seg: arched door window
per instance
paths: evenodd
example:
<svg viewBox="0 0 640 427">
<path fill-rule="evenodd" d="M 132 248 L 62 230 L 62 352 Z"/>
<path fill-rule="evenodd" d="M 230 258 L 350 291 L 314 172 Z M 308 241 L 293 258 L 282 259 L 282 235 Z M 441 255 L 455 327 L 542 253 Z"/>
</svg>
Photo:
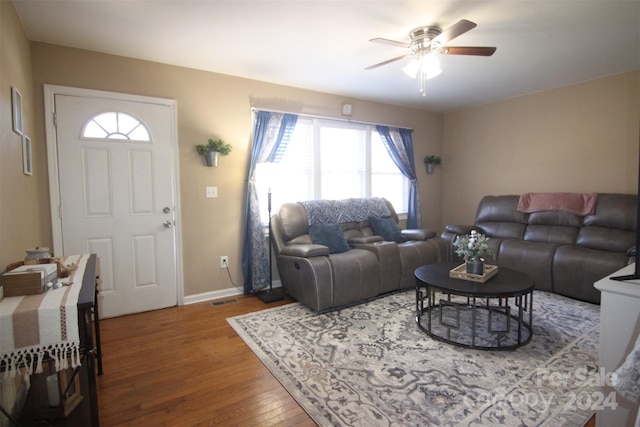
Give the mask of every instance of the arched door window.
<svg viewBox="0 0 640 427">
<path fill-rule="evenodd" d="M 97 115 L 90 119 L 84 126 L 82 133 L 82 138 L 109 139 L 116 139 L 146 142 L 150 141 L 150 133 L 144 124 L 134 117 L 126 113 L 120 112 L 105 112 Z"/>
</svg>

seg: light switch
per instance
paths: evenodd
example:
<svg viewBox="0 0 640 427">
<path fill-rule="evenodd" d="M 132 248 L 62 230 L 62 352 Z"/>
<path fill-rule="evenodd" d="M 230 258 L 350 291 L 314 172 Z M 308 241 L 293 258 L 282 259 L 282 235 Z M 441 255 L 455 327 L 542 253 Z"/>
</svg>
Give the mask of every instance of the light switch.
<svg viewBox="0 0 640 427">
<path fill-rule="evenodd" d="M 206 187 L 206 198 L 218 198 L 217 187 Z"/>
</svg>

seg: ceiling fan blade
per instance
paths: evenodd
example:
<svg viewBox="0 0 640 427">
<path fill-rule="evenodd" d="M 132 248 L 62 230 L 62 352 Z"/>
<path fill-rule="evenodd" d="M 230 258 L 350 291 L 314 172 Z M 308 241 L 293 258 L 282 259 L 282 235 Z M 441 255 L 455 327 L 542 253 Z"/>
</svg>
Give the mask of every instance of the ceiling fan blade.
<svg viewBox="0 0 640 427">
<path fill-rule="evenodd" d="M 390 45 L 398 47 L 409 48 L 410 44 L 393 40 L 381 38 L 373 38 L 368 41 L 378 43 Z"/>
<path fill-rule="evenodd" d="M 412 55 L 412 53 L 407 53 L 407 54 L 397 57 L 388 60 L 369 66 L 365 68 L 365 70 L 369 70 L 374 69 L 381 66 L 400 60 Z"/>
<path fill-rule="evenodd" d="M 457 55 L 464 55 L 487 56 L 491 56 L 496 51 L 496 47 L 442 47 L 439 52 L 440 54 Z"/>
<path fill-rule="evenodd" d="M 433 39 L 433 42 L 438 43 L 441 45 L 444 45 L 455 38 L 478 26 L 473 22 L 469 21 L 465 19 L 462 19 L 452 26 L 448 28 L 441 33 Z"/>
</svg>

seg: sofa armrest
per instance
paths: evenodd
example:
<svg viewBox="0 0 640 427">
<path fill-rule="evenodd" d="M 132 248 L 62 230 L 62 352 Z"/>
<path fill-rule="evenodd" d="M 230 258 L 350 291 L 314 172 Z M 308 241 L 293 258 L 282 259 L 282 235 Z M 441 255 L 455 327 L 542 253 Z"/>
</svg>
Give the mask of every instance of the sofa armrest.
<svg viewBox="0 0 640 427">
<path fill-rule="evenodd" d="M 625 265 L 629 265 L 635 262 L 636 260 L 636 253 L 637 249 L 636 246 L 632 246 L 634 247 L 629 248 L 626 253 L 626 260 Z"/>
<path fill-rule="evenodd" d="M 436 237 L 436 232 L 432 230 L 428 229 L 407 229 L 402 231 L 402 235 L 406 237 L 409 240 L 418 241 L 422 241 L 426 240 L 430 238 Z"/>
<path fill-rule="evenodd" d="M 380 242 L 384 239 L 380 236 L 374 235 L 372 236 L 361 236 L 353 237 L 348 239 L 348 243 L 352 245 L 371 243 Z"/>
<path fill-rule="evenodd" d="M 453 224 L 455 225 L 446 225 L 445 230 L 447 232 L 458 235 L 463 235 L 470 234 L 471 231 L 478 228 L 472 225 L 457 225 Z"/>
<path fill-rule="evenodd" d="M 463 235 L 469 234 L 473 230 L 478 228 L 472 225 L 471 225 L 446 225 L 441 237 L 446 243 L 448 250 L 448 260 L 458 261 L 462 259 L 461 257 L 456 254 L 453 248 L 453 244 L 458 236 Z"/>
<path fill-rule="evenodd" d="M 307 258 L 319 256 L 325 256 L 329 255 L 329 249 L 327 246 L 316 244 L 292 244 L 284 247 L 279 255 L 284 255 L 296 257 L 300 257 Z"/>
</svg>

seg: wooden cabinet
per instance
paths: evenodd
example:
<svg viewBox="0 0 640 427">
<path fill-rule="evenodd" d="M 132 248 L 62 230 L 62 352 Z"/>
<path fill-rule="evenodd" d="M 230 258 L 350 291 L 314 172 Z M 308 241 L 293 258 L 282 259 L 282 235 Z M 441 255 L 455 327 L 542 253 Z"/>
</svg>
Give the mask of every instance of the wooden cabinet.
<svg viewBox="0 0 640 427">
<path fill-rule="evenodd" d="M 77 316 L 81 363 L 80 367 L 56 371 L 53 360 L 47 359 L 43 360 L 43 373 L 31 375 L 29 390 L 18 420 L 11 420 L 18 425 L 31 425 L 40 420 L 45 420 L 51 425 L 70 425 L 99 426 L 96 374 L 102 374 L 101 351 L 98 306 L 97 302 L 99 269 L 97 256 L 91 253 L 86 260 L 82 277 L 74 277 L 74 285 L 78 283 L 81 287 L 77 296 Z M 47 388 L 47 377 L 51 377 L 49 386 L 52 390 L 58 388 L 60 404 L 51 408 Z M 11 408 L 3 408 L 0 416 L 11 417 Z M 50 383 L 57 382 L 55 386 Z"/>
</svg>

